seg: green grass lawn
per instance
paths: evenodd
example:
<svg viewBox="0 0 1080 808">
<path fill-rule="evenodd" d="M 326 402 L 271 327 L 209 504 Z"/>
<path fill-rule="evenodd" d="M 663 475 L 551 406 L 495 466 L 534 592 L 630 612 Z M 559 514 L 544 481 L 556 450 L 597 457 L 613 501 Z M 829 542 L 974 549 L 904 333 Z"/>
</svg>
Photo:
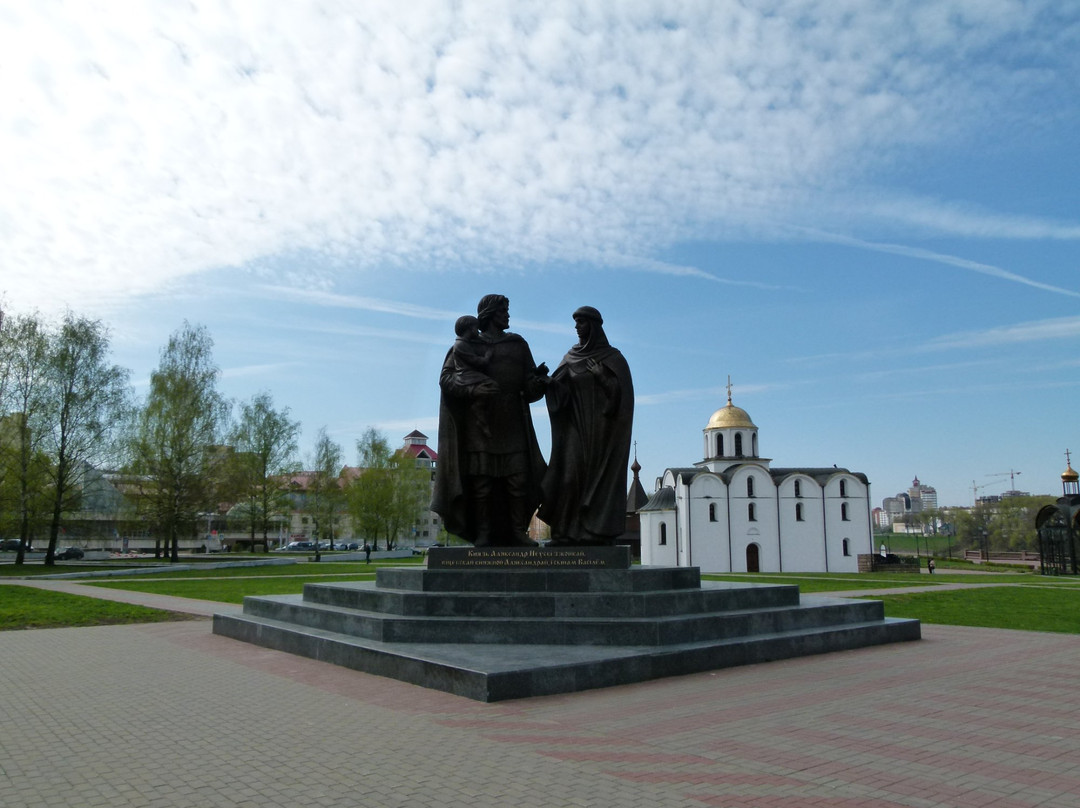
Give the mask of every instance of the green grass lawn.
<svg viewBox="0 0 1080 808">
<path fill-rule="evenodd" d="M 1068 576 L 1053 578 L 1017 571 L 979 571 L 983 574 L 939 573 L 934 575 L 810 573 L 702 575 L 705 580 L 726 580 L 752 583 L 797 585 L 802 593 L 925 587 L 925 592 L 874 595 L 873 599 L 883 600 L 888 616 L 914 617 L 929 623 L 1080 633 L 1080 580 Z M 90 585 L 236 604 L 249 595 L 299 594 L 306 583 L 373 579 L 376 567 L 414 563 L 413 559 L 392 559 L 371 564 L 349 561 L 300 562 L 296 564 L 215 569 L 165 570 L 153 574 L 79 580 Z M 164 613 L 68 595 L 13 586 L 0 587 L 0 629 L 60 625 L 91 625 L 170 618 Z M 12 618 L 18 610 L 8 607 L 9 592 L 30 592 L 40 613 L 33 621 L 25 616 Z M 963 590 L 942 590 L 941 585 L 953 582 L 974 586 Z M 51 616 L 48 604 L 56 597 L 56 614 Z"/>
<path fill-rule="evenodd" d="M 242 603 L 244 597 L 250 595 L 301 594 L 305 583 L 336 582 L 354 580 L 373 580 L 374 571 L 368 574 L 304 575 L 293 577 L 269 576 L 265 577 L 245 576 L 223 579 L 186 580 L 120 579 L 105 581 L 86 581 L 91 585 L 102 587 L 237 604 Z"/>
<path fill-rule="evenodd" d="M 876 596 L 872 599 L 884 601 L 886 616 L 915 618 L 925 623 L 1069 633 L 1080 633 L 1080 587 L 1056 587 L 1000 586 L 986 585 L 971 589 Z"/>
<path fill-rule="evenodd" d="M 869 589 L 879 589 L 923 586 L 930 587 L 950 583 L 985 583 L 989 584 L 1016 583 L 1037 583 L 1042 576 L 1033 576 L 1028 573 L 1010 570 L 976 575 L 959 573 L 955 574 L 941 573 L 934 574 L 890 573 L 867 574 L 861 573 L 792 573 L 770 574 L 748 573 L 724 574 L 702 574 L 704 580 L 722 580 L 754 583 L 797 584 L 804 593 Z M 1050 581 L 1063 579 L 1044 579 Z"/>
<path fill-rule="evenodd" d="M 178 577 L 194 578 L 213 577 L 227 578 L 245 575 L 263 576 L 317 574 L 325 570 L 325 574 L 341 574 L 361 572 L 372 572 L 379 566 L 421 565 L 425 560 L 421 557 L 410 557 L 395 559 L 375 559 L 370 563 L 351 561 L 335 561 L 332 556 L 325 556 L 321 562 L 307 562 L 302 555 L 290 564 L 273 564 L 245 567 L 200 568 L 197 561 L 194 569 L 174 569 L 174 565 L 160 560 L 114 562 L 97 564 L 87 563 L 59 563 L 49 567 L 40 562 L 30 562 L 22 565 L 0 564 L 0 578 L 19 578 L 72 573 L 101 572 L 120 570 L 145 571 L 145 578 Z M 212 560 L 222 563 L 239 559 L 210 556 Z M 132 572 L 124 577 L 129 580 L 143 577 Z M 266 555 L 238 560 L 266 560 Z M 183 567 L 190 566 L 187 560 L 182 560 L 177 566 Z"/>
<path fill-rule="evenodd" d="M 21 578 L 60 574 L 69 572 L 102 571 L 113 569 L 124 568 L 105 564 L 97 565 L 87 564 L 83 565 L 67 564 L 60 562 L 53 566 L 49 567 L 40 562 L 28 562 L 21 565 L 17 565 L 13 563 L 0 563 L 0 578 Z"/>
<path fill-rule="evenodd" d="M 158 622 L 190 619 L 188 616 L 140 606 L 118 603 L 59 592 L 46 591 L 24 586 L 6 586 L 0 587 L 0 630 L 10 630 Z"/>
<path fill-rule="evenodd" d="M 958 547 L 957 541 L 943 535 L 935 535 L 924 536 L 913 534 L 878 534 L 873 537 L 873 548 L 878 549 L 882 543 L 886 544 L 889 552 L 905 554 L 919 554 L 925 556 L 928 548 L 933 555 L 945 556 L 951 551 L 954 556 L 962 557 L 963 553 Z"/>
<path fill-rule="evenodd" d="M 760 584 L 778 584 L 797 585 L 803 593 L 901 587 L 925 585 L 934 586 L 938 581 L 922 580 L 920 576 L 912 575 L 898 576 L 852 577 L 848 578 L 838 575 L 823 575 L 818 576 L 792 574 L 786 575 L 736 574 L 727 575 L 715 574 L 702 574 L 702 580 L 727 581 Z"/>
<path fill-rule="evenodd" d="M 146 581 L 212 579 L 294 577 L 300 576 L 321 577 L 328 577 L 363 574 L 374 575 L 378 563 L 366 564 L 362 562 L 301 562 L 296 564 L 210 569 L 172 570 L 166 568 L 144 575 L 130 574 L 114 579 L 120 581 Z"/>
</svg>

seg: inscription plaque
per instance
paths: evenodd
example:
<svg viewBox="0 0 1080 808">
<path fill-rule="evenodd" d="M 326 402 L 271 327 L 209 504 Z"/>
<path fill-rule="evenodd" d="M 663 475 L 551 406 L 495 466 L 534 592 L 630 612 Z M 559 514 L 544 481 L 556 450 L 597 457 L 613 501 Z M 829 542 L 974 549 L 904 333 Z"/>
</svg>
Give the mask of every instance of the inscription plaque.
<svg viewBox="0 0 1080 808">
<path fill-rule="evenodd" d="M 454 570 L 475 569 L 553 569 L 576 570 L 601 569 L 629 569 L 631 564 L 631 552 L 628 546 L 584 546 L 580 547 L 540 547 L 536 548 L 480 547 L 432 548 L 427 554 L 427 569 L 450 569 Z"/>
</svg>

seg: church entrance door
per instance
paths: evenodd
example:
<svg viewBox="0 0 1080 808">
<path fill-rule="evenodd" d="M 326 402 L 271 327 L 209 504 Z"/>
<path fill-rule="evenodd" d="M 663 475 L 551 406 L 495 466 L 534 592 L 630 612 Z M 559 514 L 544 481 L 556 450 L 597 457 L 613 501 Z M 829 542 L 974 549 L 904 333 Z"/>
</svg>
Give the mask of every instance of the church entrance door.
<svg viewBox="0 0 1080 808">
<path fill-rule="evenodd" d="M 760 567 L 759 554 L 760 548 L 755 542 L 747 546 L 746 553 L 746 562 L 747 572 L 751 572 L 755 573 L 760 572 Z"/>
</svg>

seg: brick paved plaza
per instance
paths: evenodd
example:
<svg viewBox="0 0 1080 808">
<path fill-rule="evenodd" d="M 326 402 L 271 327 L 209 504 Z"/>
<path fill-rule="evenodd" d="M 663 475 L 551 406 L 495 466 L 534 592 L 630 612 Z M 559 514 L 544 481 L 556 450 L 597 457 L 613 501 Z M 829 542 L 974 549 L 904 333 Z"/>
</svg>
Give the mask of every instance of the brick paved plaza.
<svg viewBox="0 0 1080 808">
<path fill-rule="evenodd" d="M 5 686 L 0 697 L 0 803 L 6 808 L 37 806 L 518 806 L 726 806 L 836 806 L 864 808 L 903 806 L 1079 806 L 1080 791 L 1080 636 L 924 625 L 924 640 L 561 696 L 488 705 L 211 635 L 209 620 L 179 623 L 0 633 L 0 668 Z"/>
</svg>

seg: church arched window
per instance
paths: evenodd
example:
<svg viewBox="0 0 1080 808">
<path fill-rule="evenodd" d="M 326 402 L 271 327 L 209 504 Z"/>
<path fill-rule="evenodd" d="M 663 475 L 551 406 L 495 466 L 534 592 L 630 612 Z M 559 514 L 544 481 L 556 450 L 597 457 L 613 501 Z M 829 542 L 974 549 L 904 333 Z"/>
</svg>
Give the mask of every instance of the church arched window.
<svg viewBox="0 0 1080 808">
<path fill-rule="evenodd" d="M 741 433 L 736 433 L 734 439 L 734 453 L 736 457 L 742 457 L 743 455 L 742 437 L 743 437 Z"/>
<path fill-rule="evenodd" d="M 722 434 L 718 434 L 716 442 L 716 457 L 724 457 L 724 440 Z"/>
<path fill-rule="evenodd" d="M 842 541 L 843 555 L 846 556 L 850 556 L 850 552 L 849 539 L 845 537 Z"/>
<path fill-rule="evenodd" d="M 753 475 L 747 478 L 747 497 L 755 497 L 754 480 Z"/>
<path fill-rule="evenodd" d="M 799 499 L 802 495 L 801 488 L 801 480 L 794 480 L 794 496 Z"/>
<path fill-rule="evenodd" d="M 841 497 L 847 497 L 846 481 L 842 479 L 839 482 L 839 491 Z"/>
<path fill-rule="evenodd" d="M 717 522 L 716 507 L 716 503 L 709 503 L 709 522 Z"/>
<path fill-rule="evenodd" d="M 848 503 L 841 503 L 841 519 L 844 521 L 849 521 L 848 507 Z"/>
<path fill-rule="evenodd" d="M 750 503 L 748 506 L 748 521 L 752 522 L 756 521 L 756 507 L 755 503 Z"/>
<path fill-rule="evenodd" d="M 803 510 L 803 503 L 796 503 L 795 510 L 795 517 L 797 521 L 804 521 Z"/>
<path fill-rule="evenodd" d="M 659 526 L 660 529 L 659 534 L 659 545 L 667 545 L 667 534 L 666 523 L 661 522 Z"/>
<path fill-rule="evenodd" d="M 752 457 L 758 457 L 757 438 L 757 434 L 755 433 L 751 435 L 752 451 Z"/>
</svg>

